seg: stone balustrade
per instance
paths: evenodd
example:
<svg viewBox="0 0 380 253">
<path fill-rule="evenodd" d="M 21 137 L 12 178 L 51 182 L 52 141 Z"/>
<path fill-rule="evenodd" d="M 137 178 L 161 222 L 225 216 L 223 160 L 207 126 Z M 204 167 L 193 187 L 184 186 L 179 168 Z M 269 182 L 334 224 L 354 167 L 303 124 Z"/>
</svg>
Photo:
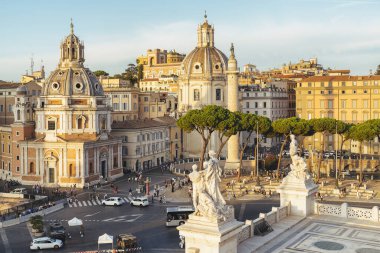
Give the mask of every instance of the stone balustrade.
<svg viewBox="0 0 380 253">
<path fill-rule="evenodd" d="M 259 218 L 258 218 L 254 220 L 246 220 L 245 225 L 243 225 L 242 230 L 239 234 L 238 238 L 238 242 L 240 243 L 247 239 L 248 239 L 254 236 L 254 229 L 255 225 L 260 224 L 261 224 L 264 220 L 268 222 L 268 224 L 272 225 L 284 219 L 290 215 L 290 205 L 288 202 L 285 206 L 277 207 L 272 207 L 272 211 L 271 211 L 267 213 L 260 213 Z"/>
<path fill-rule="evenodd" d="M 365 220 L 371 221 L 380 222 L 379 215 L 380 217 L 379 211 L 379 207 L 377 206 L 372 207 L 374 208 L 367 208 L 351 207 L 346 203 L 339 205 L 330 204 L 316 203 L 315 208 L 315 214 L 322 215 L 328 215 L 346 218 Z"/>
</svg>

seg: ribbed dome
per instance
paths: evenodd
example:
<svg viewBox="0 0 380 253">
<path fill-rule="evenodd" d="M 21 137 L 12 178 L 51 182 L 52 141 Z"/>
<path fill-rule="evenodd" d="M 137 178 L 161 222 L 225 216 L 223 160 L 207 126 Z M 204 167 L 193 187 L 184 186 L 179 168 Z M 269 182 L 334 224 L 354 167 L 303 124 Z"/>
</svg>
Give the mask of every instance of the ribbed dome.
<svg viewBox="0 0 380 253">
<path fill-rule="evenodd" d="M 182 63 L 182 68 L 183 74 L 187 75 L 194 74 L 210 74 L 208 75 L 217 74 L 223 74 L 227 68 L 228 59 L 223 52 L 214 47 L 197 47 L 189 53 L 185 58 Z"/>
<path fill-rule="evenodd" d="M 85 95 L 92 96 L 100 96 L 104 95 L 103 89 L 95 75 L 87 68 L 72 68 L 64 69 L 58 68 L 50 75 L 45 84 L 43 89 L 42 96 L 51 95 L 74 96 L 76 95 L 81 96 Z"/>
</svg>

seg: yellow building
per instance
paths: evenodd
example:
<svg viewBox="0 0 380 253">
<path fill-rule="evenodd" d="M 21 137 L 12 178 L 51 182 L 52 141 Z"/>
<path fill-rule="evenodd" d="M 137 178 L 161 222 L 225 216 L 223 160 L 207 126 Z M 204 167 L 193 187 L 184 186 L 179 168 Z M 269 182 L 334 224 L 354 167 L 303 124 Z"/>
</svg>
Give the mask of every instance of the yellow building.
<svg viewBox="0 0 380 253">
<path fill-rule="evenodd" d="M 380 111 L 380 76 L 355 76 L 341 75 L 339 76 L 315 76 L 304 79 L 298 83 L 296 90 L 296 115 L 301 118 L 305 119 L 322 118 L 326 117 L 338 119 L 350 123 L 360 123 L 367 120 L 374 119 L 379 119 Z M 316 135 L 315 137 L 306 138 L 305 143 L 305 147 L 309 149 L 319 148 L 320 136 Z M 379 143 L 376 139 L 369 144 L 364 146 L 363 153 L 379 153 Z M 336 141 L 333 135 L 326 137 L 326 149 L 330 150 L 334 150 L 334 141 Z M 345 149 L 351 149 L 352 152 L 358 152 L 358 145 L 354 141 L 346 145 Z"/>
<path fill-rule="evenodd" d="M 146 55 L 143 55 L 137 58 L 136 62 L 143 65 L 143 77 L 144 79 L 161 77 L 162 75 L 167 76 L 175 75 L 178 76 L 180 75 L 181 67 L 181 63 L 185 56 L 186 55 L 178 53 L 174 50 L 168 52 L 167 50 L 155 49 L 154 50 L 148 49 Z"/>
<path fill-rule="evenodd" d="M 148 91 L 161 92 L 163 91 L 177 94 L 178 90 L 178 76 L 174 75 L 169 76 L 161 75 L 161 77 L 157 78 L 149 78 L 140 80 L 139 85 L 141 91 Z"/>
</svg>

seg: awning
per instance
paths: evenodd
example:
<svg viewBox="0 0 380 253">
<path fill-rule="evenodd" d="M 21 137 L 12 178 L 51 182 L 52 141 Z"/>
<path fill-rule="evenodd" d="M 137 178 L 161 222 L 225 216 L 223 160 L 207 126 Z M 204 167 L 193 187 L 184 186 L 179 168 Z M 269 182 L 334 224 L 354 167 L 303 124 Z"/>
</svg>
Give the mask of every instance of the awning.
<svg viewBox="0 0 380 253">
<path fill-rule="evenodd" d="M 82 220 L 75 217 L 74 218 L 68 221 L 68 225 L 71 226 L 79 226 L 83 225 L 83 221 Z"/>
<path fill-rule="evenodd" d="M 113 236 L 111 236 L 106 233 L 98 237 L 98 244 L 113 244 Z"/>
</svg>

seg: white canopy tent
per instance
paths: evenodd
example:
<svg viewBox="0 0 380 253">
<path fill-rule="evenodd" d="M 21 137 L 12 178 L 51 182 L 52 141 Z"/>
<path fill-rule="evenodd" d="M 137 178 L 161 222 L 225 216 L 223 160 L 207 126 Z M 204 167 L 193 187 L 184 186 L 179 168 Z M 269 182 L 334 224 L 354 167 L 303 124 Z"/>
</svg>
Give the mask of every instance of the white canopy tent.
<svg viewBox="0 0 380 253">
<path fill-rule="evenodd" d="M 83 221 L 82 220 L 75 217 L 74 218 L 68 221 L 68 225 L 71 226 L 79 226 L 83 225 Z"/>
<path fill-rule="evenodd" d="M 113 248 L 113 236 L 111 236 L 106 233 L 98 237 L 98 250 L 99 252 L 99 248 L 100 244 L 112 244 L 112 250 Z"/>
</svg>

